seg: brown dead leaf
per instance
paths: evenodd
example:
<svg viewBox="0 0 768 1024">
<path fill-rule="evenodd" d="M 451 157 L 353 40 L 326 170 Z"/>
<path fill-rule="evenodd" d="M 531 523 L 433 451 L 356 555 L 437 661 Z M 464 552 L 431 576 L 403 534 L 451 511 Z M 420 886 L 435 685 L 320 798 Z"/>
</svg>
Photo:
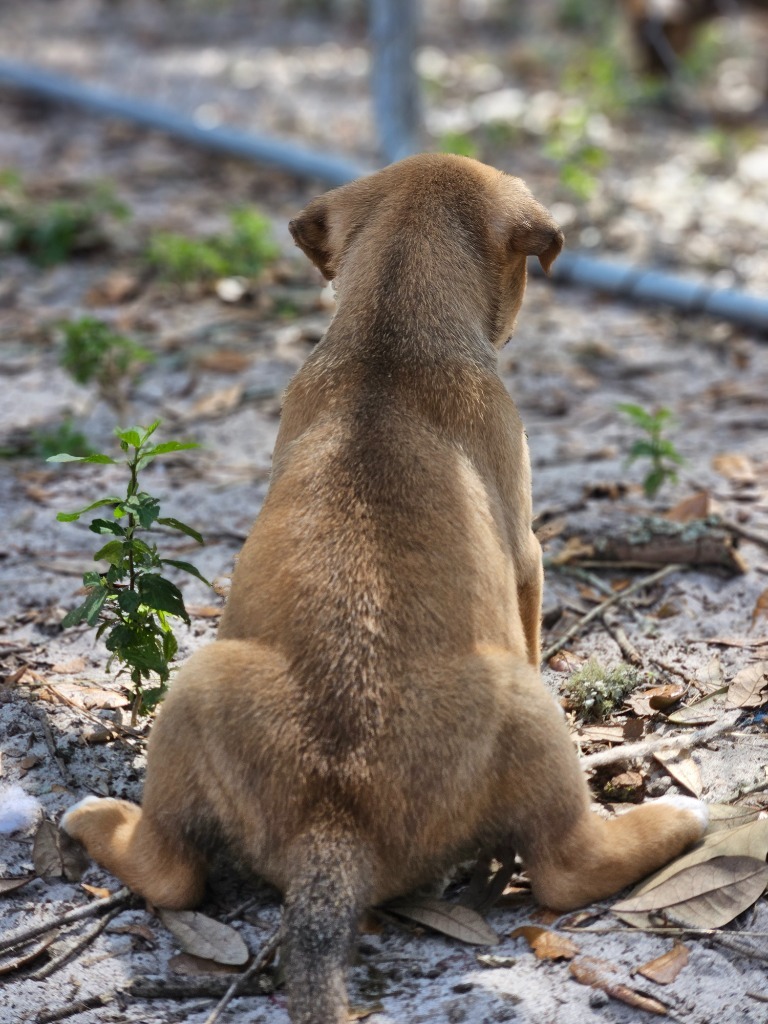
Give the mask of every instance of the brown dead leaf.
<svg viewBox="0 0 768 1024">
<path fill-rule="evenodd" d="M 228 925 L 195 911 L 175 911 L 160 909 L 158 913 L 163 923 L 174 936 L 184 951 L 198 957 L 213 960 L 219 963 L 239 966 L 247 962 L 249 955 L 247 947 L 239 932 Z"/>
<path fill-rule="evenodd" d="M 37 694 L 40 699 L 53 703 L 64 703 L 87 710 L 102 709 L 112 709 L 127 706 L 130 702 L 129 698 L 123 693 L 113 690 L 62 682 L 55 685 L 44 686 Z"/>
<path fill-rule="evenodd" d="M 682 500 L 666 513 L 665 518 L 675 522 L 688 522 L 707 517 L 711 511 L 711 498 L 708 492 L 700 491 Z"/>
<path fill-rule="evenodd" d="M 352 1022 L 366 1019 L 371 1015 L 384 1012 L 384 1008 L 383 1004 L 379 1002 L 367 1006 L 351 1005 L 347 1011 L 347 1021 Z"/>
<path fill-rule="evenodd" d="M 583 666 L 584 660 L 571 652 L 566 650 L 562 650 L 549 658 L 548 665 L 553 671 L 572 673 Z"/>
<path fill-rule="evenodd" d="M 245 371 L 252 364 L 254 355 L 234 349 L 220 349 L 202 355 L 196 360 L 196 364 L 202 369 L 212 372 L 228 374 L 233 374 Z"/>
<path fill-rule="evenodd" d="M 579 731 L 577 735 L 580 742 L 595 743 L 599 743 L 603 742 L 612 743 L 622 743 L 626 741 L 624 726 L 596 726 L 583 726 Z"/>
<path fill-rule="evenodd" d="M 58 840 L 59 830 L 53 822 L 47 819 L 43 819 L 34 835 L 32 855 L 35 872 L 39 877 L 48 878 L 56 878 L 63 877 L 64 871 Z"/>
<path fill-rule="evenodd" d="M 757 480 L 753 464 L 749 458 L 741 453 L 724 453 L 714 457 L 712 461 L 713 468 L 720 474 L 736 485 L 752 484 Z"/>
<path fill-rule="evenodd" d="M 635 771 L 627 771 L 618 774 L 610 779 L 604 786 L 604 794 L 613 801 L 622 802 L 638 802 L 643 798 L 645 781 L 642 773 Z"/>
<path fill-rule="evenodd" d="M 152 949 L 157 945 L 157 938 L 154 932 L 148 926 L 138 923 L 113 926 L 109 928 L 110 933 L 117 934 L 126 934 L 136 938 L 140 939 L 143 944 Z"/>
<path fill-rule="evenodd" d="M 397 915 L 469 944 L 496 945 L 500 939 L 479 914 L 468 907 L 429 897 L 415 897 L 387 904 L 385 909 Z"/>
<path fill-rule="evenodd" d="M 175 955 L 168 960 L 168 967 L 171 973 L 184 976 L 234 974 L 241 973 L 240 968 L 236 965 L 220 963 L 212 959 L 207 959 L 188 953 L 181 953 Z"/>
<path fill-rule="evenodd" d="M 570 939 L 546 928 L 532 925 L 525 925 L 514 929 L 510 934 L 510 938 L 524 938 L 537 958 L 543 960 L 570 960 L 579 954 L 580 948 Z"/>
<path fill-rule="evenodd" d="M 0 878 L 0 896 L 18 890 L 37 876 L 34 873 L 26 876 L 11 878 Z"/>
<path fill-rule="evenodd" d="M 727 704 L 727 691 L 724 687 L 704 698 L 669 714 L 668 721 L 678 724 L 689 725 L 700 725 L 722 720 Z"/>
<path fill-rule="evenodd" d="M 758 647 L 768 645 L 768 636 L 755 637 L 751 638 L 746 637 L 726 636 L 717 636 L 709 638 L 687 638 L 689 643 L 701 643 L 713 645 L 728 646 L 742 648 L 747 648 Z"/>
<path fill-rule="evenodd" d="M 759 808 L 744 806 L 735 806 L 724 804 L 708 804 L 709 822 L 706 835 L 721 831 L 735 828 L 758 819 L 761 812 Z"/>
<path fill-rule="evenodd" d="M 611 997 L 633 1007 L 658 1015 L 667 1015 L 667 1009 L 663 1004 L 653 998 L 642 995 L 626 985 L 614 981 L 612 977 L 617 971 L 616 967 L 608 962 L 597 958 L 584 956 L 574 960 L 569 966 L 569 973 L 579 983 L 603 991 Z"/>
<path fill-rule="evenodd" d="M 693 850 L 665 866 L 635 888 L 630 895 L 629 900 L 649 894 L 654 889 L 688 868 L 716 858 L 745 858 L 754 859 L 763 863 L 768 855 L 768 819 L 758 819 L 734 828 L 720 829 L 712 833 L 707 833 L 704 838 Z M 631 924 L 646 928 L 652 924 L 650 917 L 641 912 L 631 914 L 616 910 L 615 906 L 611 909 L 621 919 Z"/>
<path fill-rule="evenodd" d="M 684 697 L 687 691 L 687 687 L 683 684 L 679 683 L 670 683 L 643 691 L 642 695 L 647 698 L 651 708 L 655 710 L 665 710 L 672 705 L 676 703 Z"/>
<path fill-rule="evenodd" d="M 720 856 L 691 866 L 678 872 L 650 890 L 615 904 L 612 909 L 626 920 L 625 915 L 637 913 L 663 917 L 676 925 L 708 929 L 723 927 L 749 907 L 762 895 L 768 885 L 768 865 L 758 858 L 739 856 Z"/>
<path fill-rule="evenodd" d="M 653 754 L 654 759 L 660 763 L 675 781 L 695 796 L 699 797 L 703 790 L 703 783 L 699 767 L 691 758 L 689 749 L 673 750 L 658 751 Z"/>
<path fill-rule="evenodd" d="M 768 587 L 758 597 L 753 610 L 750 628 L 753 628 L 758 619 L 762 617 L 768 617 Z"/>
<path fill-rule="evenodd" d="M 223 416 L 231 412 L 240 404 L 244 388 L 243 383 L 237 383 L 229 387 L 217 390 L 204 396 L 194 404 L 185 419 L 194 419 L 215 418 Z"/>
<path fill-rule="evenodd" d="M 112 305 L 123 302 L 135 297 L 140 289 L 140 279 L 135 275 L 125 271 L 118 270 L 111 273 L 106 277 L 96 282 L 88 291 L 85 298 L 86 304 L 92 307 L 97 306 Z"/>
<path fill-rule="evenodd" d="M 557 565 L 565 565 L 579 558 L 592 558 L 594 555 L 594 546 L 590 543 L 578 537 L 570 537 L 559 553 L 553 556 L 551 560 L 552 564 Z"/>
<path fill-rule="evenodd" d="M 703 670 L 698 671 L 696 677 L 696 687 L 706 696 L 711 695 L 721 689 L 724 685 L 724 675 L 721 662 L 720 652 L 715 652 L 707 663 Z"/>
<path fill-rule="evenodd" d="M 111 894 L 109 889 L 102 887 L 93 886 L 86 883 L 81 883 L 81 887 L 84 891 L 98 899 L 108 898 Z"/>
<path fill-rule="evenodd" d="M 689 961 L 689 949 L 683 944 L 677 941 L 672 948 L 664 954 L 636 968 L 632 973 L 637 973 L 658 984 L 666 985 L 674 981 Z"/>
<path fill-rule="evenodd" d="M 217 618 L 221 616 L 223 611 L 223 606 L 205 605 L 188 605 L 186 607 L 188 612 L 191 617 L 210 618 Z"/>
<path fill-rule="evenodd" d="M 768 701 L 768 660 L 747 666 L 736 674 L 727 691 L 727 707 L 732 708 L 752 708 L 759 707 Z"/>
<path fill-rule="evenodd" d="M 51 666 L 51 672 L 55 674 L 75 674 L 81 672 L 85 669 L 86 665 L 85 659 L 78 656 L 70 659 L 64 662 L 58 662 Z"/>
</svg>

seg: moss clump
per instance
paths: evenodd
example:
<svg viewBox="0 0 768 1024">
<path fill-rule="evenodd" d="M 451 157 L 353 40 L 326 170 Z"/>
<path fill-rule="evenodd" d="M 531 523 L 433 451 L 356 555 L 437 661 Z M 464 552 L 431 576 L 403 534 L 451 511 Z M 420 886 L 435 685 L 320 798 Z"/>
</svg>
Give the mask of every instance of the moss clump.
<svg viewBox="0 0 768 1024">
<path fill-rule="evenodd" d="M 642 673 L 635 667 L 623 663 L 608 669 L 592 658 L 566 682 L 565 689 L 569 705 L 576 714 L 585 721 L 597 721 L 605 719 L 621 705 L 628 694 L 632 692 L 643 679 Z"/>
</svg>

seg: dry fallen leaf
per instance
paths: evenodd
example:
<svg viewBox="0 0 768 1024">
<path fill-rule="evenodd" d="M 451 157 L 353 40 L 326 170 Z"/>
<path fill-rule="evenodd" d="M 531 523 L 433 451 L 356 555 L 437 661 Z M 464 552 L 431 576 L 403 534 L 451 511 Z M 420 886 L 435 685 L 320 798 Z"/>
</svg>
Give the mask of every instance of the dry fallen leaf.
<svg viewBox="0 0 768 1024">
<path fill-rule="evenodd" d="M 173 974 L 189 976 L 194 975 L 217 974 L 235 974 L 240 973 L 240 968 L 236 965 L 220 963 L 212 959 L 207 959 L 188 953 L 181 953 L 175 955 L 168 960 L 168 967 Z"/>
<path fill-rule="evenodd" d="M 251 364 L 254 358 L 253 354 L 233 349 L 219 349 L 199 356 L 195 361 L 197 366 L 207 371 L 229 374 L 240 373 L 246 370 Z"/>
<path fill-rule="evenodd" d="M 229 387 L 218 390 L 204 396 L 195 403 L 184 418 L 188 420 L 196 419 L 215 418 L 223 416 L 231 412 L 240 404 L 244 388 L 243 383 L 238 383 Z"/>
<path fill-rule="evenodd" d="M 669 714 L 668 721 L 678 724 L 689 725 L 707 724 L 717 721 L 722 721 L 725 716 L 725 710 L 727 706 L 727 689 L 724 687 L 706 697 Z"/>
<path fill-rule="evenodd" d="M 750 459 L 741 453 L 724 453 L 713 457 L 712 466 L 718 473 L 737 485 L 742 485 L 756 482 L 756 477 L 754 467 Z"/>
<path fill-rule="evenodd" d="M 673 779 L 695 796 L 699 797 L 703 790 L 703 783 L 699 767 L 690 756 L 690 751 L 685 750 L 668 750 L 655 752 L 653 756 L 665 769 Z"/>
<path fill-rule="evenodd" d="M 25 885 L 37 876 L 32 874 L 26 876 L 13 878 L 0 878 L 0 896 L 17 890 Z"/>
<path fill-rule="evenodd" d="M 715 858 L 728 857 L 740 857 L 751 858 L 764 863 L 768 852 L 768 819 L 758 819 L 734 828 L 721 829 L 709 834 L 691 851 L 667 865 L 635 888 L 630 895 L 629 900 L 645 895 L 674 876 L 691 867 Z M 628 923 L 644 927 L 649 927 L 652 923 L 647 914 L 641 912 L 631 913 L 617 912 L 616 905 L 611 910 Z"/>
<path fill-rule="evenodd" d="M 192 911 L 173 911 L 160 909 L 158 913 L 163 923 L 174 936 L 184 951 L 195 956 L 225 964 L 241 965 L 247 962 L 249 955 L 247 947 L 239 932 L 230 926 L 215 920 L 201 913 Z"/>
<path fill-rule="evenodd" d="M 64 870 L 58 842 L 59 830 L 53 822 L 47 819 L 42 820 L 34 836 L 32 854 L 33 862 L 36 874 L 40 877 L 47 878 L 57 878 L 63 876 Z"/>
<path fill-rule="evenodd" d="M 704 668 L 698 671 L 696 675 L 696 686 L 705 697 L 711 695 L 724 687 L 724 675 L 721 662 L 720 652 L 715 652 L 709 660 Z"/>
<path fill-rule="evenodd" d="M 612 910 L 625 920 L 634 913 L 662 916 L 672 924 L 707 929 L 723 927 L 754 903 L 768 887 L 768 865 L 758 858 L 739 856 L 721 856 L 696 864 L 676 873 L 665 881 L 640 895 L 621 901 L 613 906 Z"/>
<path fill-rule="evenodd" d="M 376 1003 L 366 1006 L 349 1006 L 347 1013 L 347 1021 L 352 1022 L 366 1019 L 371 1015 L 384 1012 L 384 1007 L 382 1003 Z"/>
<path fill-rule="evenodd" d="M 577 559 L 594 557 L 594 546 L 578 537 L 570 537 L 559 553 L 550 558 L 553 565 L 565 565 Z"/>
<path fill-rule="evenodd" d="M 768 617 L 768 587 L 758 597 L 753 610 L 751 622 L 751 628 L 753 628 L 759 617 Z"/>
<path fill-rule="evenodd" d="M 709 835 L 715 832 L 732 829 L 758 819 L 760 812 L 759 808 L 743 806 L 735 806 L 724 804 L 708 804 L 709 818 L 709 824 L 705 835 Z"/>
<path fill-rule="evenodd" d="M 580 983 L 603 991 L 611 997 L 635 1008 L 659 1015 L 667 1015 L 667 1009 L 662 1003 L 650 997 L 642 995 L 628 986 L 613 980 L 611 976 L 617 972 L 615 966 L 603 960 L 585 956 L 574 960 L 569 966 L 569 972 L 574 979 Z"/>
<path fill-rule="evenodd" d="M 768 660 L 750 665 L 739 671 L 730 684 L 727 694 L 727 707 L 732 708 L 752 708 L 759 707 L 768 701 Z"/>
<path fill-rule="evenodd" d="M 638 967 L 633 971 L 658 984 L 666 985 L 674 981 L 689 961 L 689 949 L 683 944 L 677 941 L 668 952 Z"/>
<path fill-rule="evenodd" d="M 510 938 L 524 938 L 537 958 L 543 960 L 570 960 L 579 954 L 580 948 L 570 939 L 546 928 L 532 925 L 525 925 L 515 928 L 510 934 Z"/>
<path fill-rule="evenodd" d="M 58 662 L 51 666 L 51 672 L 58 674 L 73 674 L 81 672 L 85 669 L 86 665 L 85 659 L 78 656 L 70 659 L 64 662 Z"/>
<path fill-rule="evenodd" d="M 499 938 L 480 915 L 468 907 L 428 897 L 420 898 L 416 897 L 387 904 L 386 910 L 468 944 L 493 945 L 499 943 Z"/>
<path fill-rule="evenodd" d="M 551 657 L 548 662 L 548 667 L 557 672 L 566 672 L 571 673 L 583 666 L 585 660 L 567 650 L 562 650 Z"/>
<path fill-rule="evenodd" d="M 130 699 L 123 693 L 113 690 L 61 682 L 54 685 L 43 686 L 38 693 L 38 698 L 51 703 L 67 703 L 86 710 L 103 709 L 112 709 L 129 705 Z"/>
<path fill-rule="evenodd" d="M 665 518 L 675 522 L 688 522 L 708 517 L 711 511 L 711 498 L 708 492 L 703 491 L 695 493 L 679 502 L 665 514 Z"/>
<path fill-rule="evenodd" d="M 84 891 L 98 899 L 108 898 L 111 894 L 109 889 L 102 887 L 97 887 L 81 882 L 81 887 Z"/>
</svg>

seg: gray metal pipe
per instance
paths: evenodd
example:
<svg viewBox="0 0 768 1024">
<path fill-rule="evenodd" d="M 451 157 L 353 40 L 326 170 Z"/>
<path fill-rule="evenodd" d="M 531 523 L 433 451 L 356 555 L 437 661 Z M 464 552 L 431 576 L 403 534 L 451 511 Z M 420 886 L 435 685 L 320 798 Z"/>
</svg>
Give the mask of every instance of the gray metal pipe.
<svg viewBox="0 0 768 1024">
<path fill-rule="evenodd" d="M 281 168 L 302 177 L 313 178 L 332 186 L 342 185 L 372 170 L 330 155 L 317 153 L 273 138 L 254 135 L 223 126 L 205 128 L 189 118 L 152 103 L 125 97 L 104 88 L 86 85 L 64 76 L 31 66 L 9 61 L 0 61 L 0 83 L 20 90 L 27 94 L 61 104 L 70 105 L 99 116 L 119 118 L 149 129 L 153 129 L 203 148 Z"/>
<path fill-rule="evenodd" d="M 704 313 L 768 333 L 768 298 L 731 289 L 718 289 L 657 270 L 595 258 L 579 252 L 563 252 L 552 269 L 551 276 L 554 281 L 586 287 L 631 301 L 663 304 L 685 313 Z M 530 267 L 533 272 L 542 273 L 536 262 L 531 261 Z"/>
<path fill-rule="evenodd" d="M 72 105 L 95 115 L 117 118 L 164 133 L 203 148 L 281 168 L 300 177 L 315 179 L 331 186 L 342 185 L 374 169 L 267 137 L 256 136 L 226 127 L 203 128 L 193 121 L 157 105 L 123 97 L 106 89 L 84 85 L 66 77 L 31 66 L 0 60 L 0 83 L 52 102 Z M 564 252 L 552 270 L 552 280 L 593 289 L 630 301 L 663 304 L 686 313 L 704 313 L 768 333 L 768 299 L 731 289 L 716 289 L 656 270 L 599 259 L 576 252 Z M 531 261 L 531 271 L 540 273 L 538 262 Z"/>
</svg>

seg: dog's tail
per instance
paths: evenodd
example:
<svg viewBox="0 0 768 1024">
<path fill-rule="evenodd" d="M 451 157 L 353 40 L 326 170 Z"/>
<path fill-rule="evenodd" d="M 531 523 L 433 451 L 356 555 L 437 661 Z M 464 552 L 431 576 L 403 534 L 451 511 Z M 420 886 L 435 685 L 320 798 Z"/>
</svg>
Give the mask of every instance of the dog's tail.
<svg viewBox="0 0 768 1024">
<path fill-rule="evenodd" d="M 290 860 L 295 867 L 286 892 L 283 919 L 282 953 L 290 1014 L 293 1024 L 346 1024 L 348 1003 L 345 978 L 360 915 L 367 905 L 370 888 L 370 865 L 361 844 L 346 834 L 317 831 L 304 836 L 293 846 Z"/>
</svg>

